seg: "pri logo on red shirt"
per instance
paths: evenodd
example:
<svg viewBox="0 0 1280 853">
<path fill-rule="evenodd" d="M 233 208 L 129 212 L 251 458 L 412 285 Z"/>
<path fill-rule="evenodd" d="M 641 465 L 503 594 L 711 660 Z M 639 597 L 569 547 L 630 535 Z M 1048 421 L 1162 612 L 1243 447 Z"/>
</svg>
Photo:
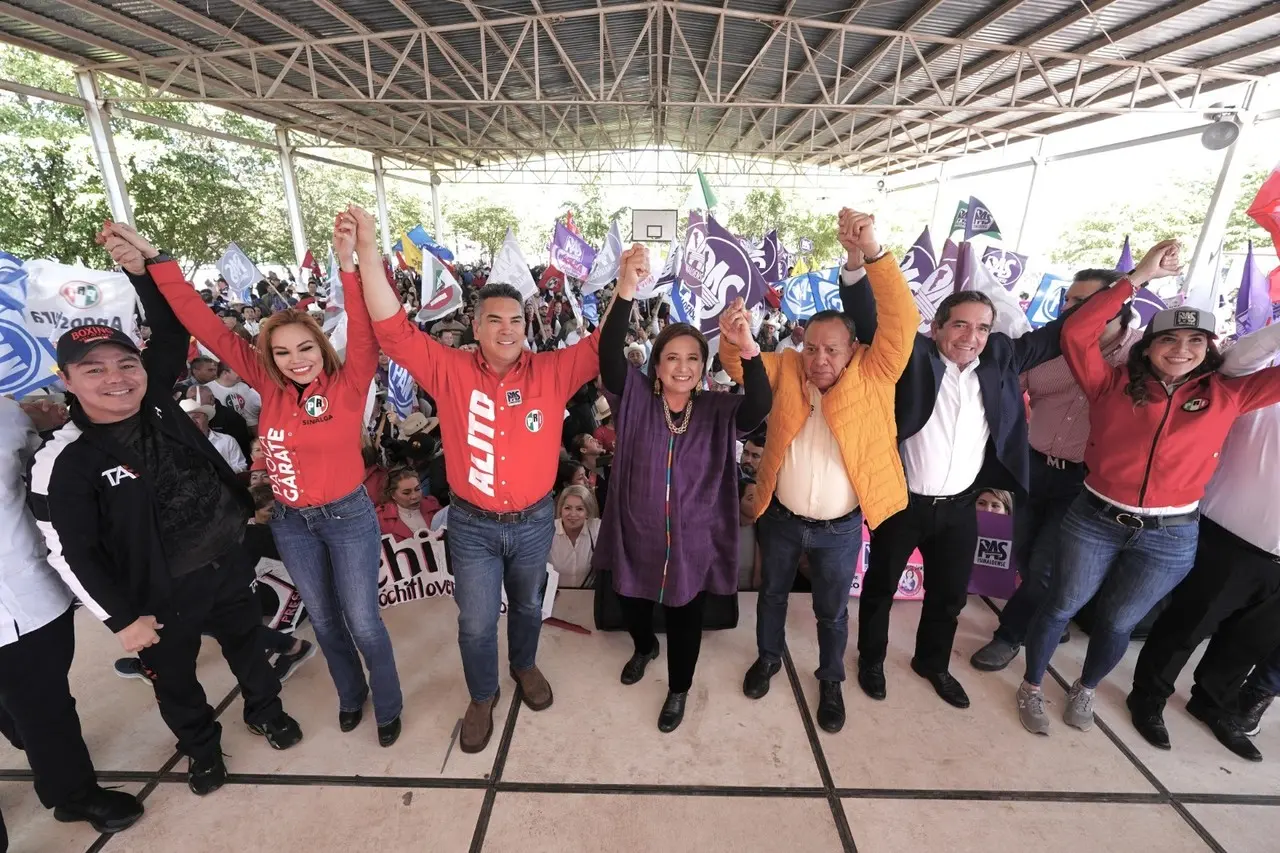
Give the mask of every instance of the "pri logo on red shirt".
<svg viewBox="0 0 1280 853">
<path fill-rule="evenodd" d="M 304 402 L 303 407 L 308 416 L 312 418 L 317 418 L 321 417 L 328 411 L 329 405 L 327 398 L 321 395 L 313 395 Z"/>
</svg>

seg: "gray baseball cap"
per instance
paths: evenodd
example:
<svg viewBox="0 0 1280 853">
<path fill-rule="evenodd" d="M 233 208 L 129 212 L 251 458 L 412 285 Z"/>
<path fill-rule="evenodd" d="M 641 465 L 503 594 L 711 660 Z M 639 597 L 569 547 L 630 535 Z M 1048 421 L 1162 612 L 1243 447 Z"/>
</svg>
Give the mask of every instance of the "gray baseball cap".
<svg viewBox="0 0 1280 853">
<path fill-rule="evenodd" d="M 1196 330 L 1204 332 L 1212 337 L 1216 337 L 1216 328 L 1217 324 L 1215 315 L 1211 312 L 1188 306 L 1160 310 L 1153 318 L 1145 332 L 1147 337 L 1166 332 L 1184 330 Z"/>
</svg>

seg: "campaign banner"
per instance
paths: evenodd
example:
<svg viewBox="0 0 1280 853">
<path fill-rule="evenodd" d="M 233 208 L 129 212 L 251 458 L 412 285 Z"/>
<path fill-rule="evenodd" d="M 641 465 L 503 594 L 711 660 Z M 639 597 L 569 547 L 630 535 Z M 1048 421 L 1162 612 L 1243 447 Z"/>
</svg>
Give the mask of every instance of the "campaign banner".
<svg viewBox="0 0 1280 853">
<path fill-rule="evenodd" d="M 135 316 L 136 294 L 124 272 L 102 271 L 45 260 L 32 260 L 25 263 L 27 290 L 25 304 L 22 313 L 24 323 L 30 332 L 54 343 L 66 330 L 83 325 L 101 324 L 123 331 L 136 341 L 138 337 Z"/>
<path fill-rule="evenodd" d="M 970 240 L 975 236 L 984 235 L 1001 239 L 1002 235 L 991 211 L 985 204 L 972 195 L 966 207 L 964 223 L 964 240 Z"/>
<path fill-rule="evenodd" d="M 961 271 L 959 289 L 978 291 L 984 293 L 990 298 L 995 309 L 995 318 L 992 330 L 1016 338 L 1030 331 L 1031 327 L 1018 300 L 1007 288 L 997 281 L 986 264 L 977 262 L 977 251 L 972 243 L 964 242 L 960 248 L 959 267 Z"/>
<path fill-rule="evenodd" d="M 1056 319 L 1064 296 L 1071 283 L 1071 279 L 1046 272 L 1041 279 L 1040 284 L 1026 311 L 1027 318 L 1033 328 L 1038 328 Z"/>
<path fill-rule="evenodd" d="M 982 256 L 982 263 L 991 274 L 995 281 L 1009 291 L 1013 288 L 1026 270 L 1029 258 L 1018 253 L 995 247 L 988 247 Z"/>
<path fill-rule="evenodd" d="M 537 285 L 532 276 L 529 266 L 525 260 L 512 230 L 508 228 L 503 244 L 492 261 L 488 281 L 492 283 L 507 283 L 516 288 L 521 294 L 524 300 L 528 300 L 538 293 Z"/>
<path fill-rule="evenodd" d="M 215 265 L 228 284 L 233 302 L 244 304 L 251 304 L 253 300 L 253 289 L 257 283 L 265 278 L 247 255 L 236 243 L 232 242 Z"/>
<path fill-rule="evenodd" d="M 783 264 L 784 259 L 780 247 L 777 231 L 773 230 L 769 232 L 759 244 L 744 245 L 748 252 L 752 262 L 760 272 L 763 279 L 768 285 L 785 279 L 786 270 Z"/>
<path fill-rule="evenodd" d="M 587 279 L 595 258 L 595 250 L 578 235 L 557 221 L 550 247 L 550 264 L 561 270 L 570 277 L 583 281 Z"/>
<path fill-rule="evenodd" d="M 57 380 L 55 350 L 53 344 L 46 338 L 34 335 L 24 324 L 23 310 L 26 298 L 27 275 L 21 261 L 8 253 L 0 252 L 0 395 L 9 396 L 19 400 Z"/>
<path fill-rule="evenodd" d="M 596 255 L 582 289 L 584 294 L 590 294 L 607 286 L 617 277 L 622 249 L 622 242 L 617 219 L 611 223 L 603 246 Z"/>
<path fill-rule="evenodd" d="M 939 305 L 956 290 L 958 270 L 959 247 L 949 238 L 944 245 L 942 255 L 935 270 L 922 280 L 913 290 L 916 305 L 921 315 L 921 323 L 917 331 L 924 334 L 929 334 Z"/>
<path fill-rule="evenodd" d="M 803 272 L 780 283 L 780 308 L 791 323 L 798 319 L 807 319 L 820 311 L 829 310 L 844 310 L 839 290 L 840 284 L 840 267 Z"/>
<path fill-rule="evenodd" d="M 443 261 L 450 262 L 454 260 L 454 255 L 449 249 L 435 241 L 422 225 L 418 224 L 408 231 L 406 235 L 418 248 L 423 249 Z"/>
<path fill-rule="evenodd" d="M 409 416 L 416 401 L 415 384 L 408 370 L 393 360 L 388 362 L 387 379 L 387 399 L 394 409 L 398 417 L 405 418 Z"/>
<path fill-rule="evenodd" d="M 900 268 L 909 285 L 916 287 L 933 275 L 938 265 L 929 229 L 927 225 L 915 242 L 907 251 L 899 263 Z"/>
<path fill-rule="evenodd" d="M 265 558 L 260 560 L 256 570 L 258 574 L 255 584 L 259 596 L 268 599 L 263 613 L 271 613 L 266 618 L 266 624 L 269 628 L 286 633 L 292 633 L 301 623 L 306 608 L 301 596 L 281 562 Z"/>
<path fill-rule="evenodd" d="M 1013 558 L 1013 516 L 975 510 L 978 518 L 978 533 L 969 588 L 970 593 L 1008 600 L 1018 585 L 1016 569 Z M 925 591 L 925 574 L 922 557 L 918 550 L 912 552 L 900 577 L 894 600 L 916 601 L 923 600 Z M 863 524 L 863 545 L 858 555 L 850 597 L 860 597 L 865 573 L 870 558 L 871 536 L 868 526 Z"/>
<path fill-rule="evenodd" d="M 713 218 L 708 216 L 704 224 L 705 230 L 694 227 L 692 216 L 686 242 L 684 268 L 698 285 L 695 289 L 701 305 L 701 331 L 709 340 L 719 337 L 719 317 L 727 305 L 741 297 L 748 308 L 765 301 L 768 288 L 759 270 L 752 262 L 747 252 L 738 241 Z"/>
<path fill-rule="evenodd" d="M 447 557 L 447 508 L 440 513 L 445 516 L 445 521 L 431 530 L 418 531 L 411 537 L 398 541 L 390 534 L 382 534 L 378 586 L 380 608 L 384 609 L 412 601 L 437 598 L 452 598 L 454 594 L 454 576 Z M 542 612 L 543 620 L 552 615 L 558 582 L 558 572 L 548 563 Z M 503 588 L 500 613 L 507 613 L 507 594 Z M 433 525 L 441 519 L 438 513 Z"/>
<path fill-rule="evenodd" d="M 427 265 L 423 272 L 421 290 L 422 303 L 416 318 L 419 323 L 428 322 L 447 316 L 461 308 L 463 299 L 461 287 L 446 266 L 435 256 L 429 255 Z"/>
</svg>

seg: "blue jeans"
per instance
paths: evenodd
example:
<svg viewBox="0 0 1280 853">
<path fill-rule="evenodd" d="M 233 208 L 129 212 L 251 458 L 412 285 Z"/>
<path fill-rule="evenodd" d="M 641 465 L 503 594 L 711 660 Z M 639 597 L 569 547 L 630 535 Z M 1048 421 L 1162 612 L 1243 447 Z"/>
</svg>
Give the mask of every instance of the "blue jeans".
<svg viewBox="0 0 1280 853">
<path fill-rule="evenodd" d="M 465 678 L 471 698 L 477 702 L 487 701 L 497 693 L 499 683 L 497 630 L 504 584 L 508 600 L 507 627 L 510 667 L 522 672 L 535 666 L 541 624 L 548 557 L 554 534 L 554 505 L 549 495 L 526 510 L 527 516 L 520 522 L 499 522 L 476 515 L 454 500 L 449 507 L 447 547 L 455 582 L 454 597 L 459 609 L 459 642 Z"/>
<path fill-rule="evenodd" d="M 1246 683 L 1250 686 L 1274 695 L 1280 695 L 1280 648 L 1277 648 L 1266 660 L 1256 666 L 1248 678 Z"/>
<path fill-rule="evenodd" d="M 380 614 L 377 588 L 380 562 L 380 532 L 374 507 L 363 485 L 348 495 L 324 505 L 296 509 L 277 502 L 270 526 L 282 560 L 300 593 L 338 693 L 340 711 L 351 712 L 361 709 L 371 689 L 377 725 L 386 725 L 402 713 L 403 699 L 391 641 Z M 370 675 L 367 682 L 360 662 L 361 655 Z"/>
<path fill-rule="evenodd" d="M 1082 494 L 1072 505 L 1062 523 L 1059 555 L 1048 596 L 1039 608 L 1028 631 L 1026 650 L 1026 681 L 1039 686 L 1068 621 L 1097 593 L 1096 625 L 1091 633 L 1081 679 L 1086 688 L 1095 688 L 1124 656 L 1132 631 L 1139 621 L 1192 570 L 1197 548 L 1199 525 L 1189 524 L 1160 528 L 1131 529 L 1108 517 Z"/>
<path fill-rule="evenodd" d="M 815 523 L 803 521 L 780 510 L 775 500 L 760 518 L 757 525 L 762 558 L 762 582 L 757 601 L 757 640 L 759 657 L 769 663 L 779 662 L 785 650 L 785 632 L 788 601 L 801 555 L 808 554 L 819 645 L 819 666 L 815 674 L 819 680 L 842 682 L 845 678 L 844 655 L 848 641 L 848 616 L 849 598 L 858 552 L 862 545 L 860 512 L 837 522 Z"/>
<path fill-rule="evenodd" d="M 1022 582 L 1001 612 L 994 638 L 1015 647 L 1023 645 L 1031 622 L 1042 601 L 1047 597 L 1057 556 L 1062 522 L 1071 505 L 1083 488 L 1084 471 L 1082 467 L 1055 468 L 1047 463 L 1044 456 L 1033 450 L 1030 454 L 1030 495 L 1014 511 L 1014 557 Z"/>
</svg>

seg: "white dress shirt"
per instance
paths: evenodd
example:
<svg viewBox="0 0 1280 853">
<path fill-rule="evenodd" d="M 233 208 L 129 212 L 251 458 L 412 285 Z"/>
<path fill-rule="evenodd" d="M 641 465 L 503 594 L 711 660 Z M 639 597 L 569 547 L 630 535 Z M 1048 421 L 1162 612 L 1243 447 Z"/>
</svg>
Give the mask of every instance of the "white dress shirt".
<svg viewBox="0 0 1280 853">
<path fill-rule="evenodd" d="M 24 480 L 24 472 L 40 441 L 28 417 L 13 400 L 0 396 L 0 528 L 3 532 L 0 536 L 0 647 L 14 643 L 22 636 L 45 626 L 64 613 L 72 603 L 73 595 L 47 562 L 44 541 L 26 504 L 27 489 Z"/>
<path fill-rule="evenodd" d="M 777 477 L 774 496 L 783 506 L 794 514 L 815 520 L 829 520 L 842 517 L 856 509 L 859 503 L 850 481 L 839 446 L 822 409 L 822 394 L 811 384 L 806 383 L 811 411 L 800 431 L 788 447 Z"/>
<path fill-rule="evenodd" d="M 244 472 L 247 468 L 247 464 L 239 444 L 231 437 L 219 432 L 211 431 L 207 436 L 210 442 L 231 468 L 233 472 L 238 474 Z"/>
<path fill-rule="evenodd" d="M 575 542 L 571 541 L 569 537 L 564 531 L 561 520 L 555 519 L 555 532 L 548 559 L 559 574 L 559 587 L 564 588 L 581 588 L 589 576 L 595 544 L 599 537 L 601 523 L 600 519 L 587 519 Z"/>
<path fill-rule="evenodd" d="M 983 464 L 990 434 L 976 369 L 980 360 L 975 360 L 962 369 L 941 355 L 945 370 L 931 417 L 922 429 L 903 443 L 901 453 L 909 492 L 927 496 L 952 496 L 974 487 Z"/>
<path fill-rule="evenodd" d="M 1234 422 L 1223 445 L 1218 467 L 1208 485 L 1200 505 L 1203 515 L 1242 539 L 1273 555 L 1280 555 L 1280 446 L 1280 403 L 1242 415 Z M 1228 376 L 1244 376 L 1268 366 L 1280 351 L 1280 324 L 1273 324 L 1244 337 L 1225 354 L 1225 363 L 1219 371 Z"/>
</svg>

